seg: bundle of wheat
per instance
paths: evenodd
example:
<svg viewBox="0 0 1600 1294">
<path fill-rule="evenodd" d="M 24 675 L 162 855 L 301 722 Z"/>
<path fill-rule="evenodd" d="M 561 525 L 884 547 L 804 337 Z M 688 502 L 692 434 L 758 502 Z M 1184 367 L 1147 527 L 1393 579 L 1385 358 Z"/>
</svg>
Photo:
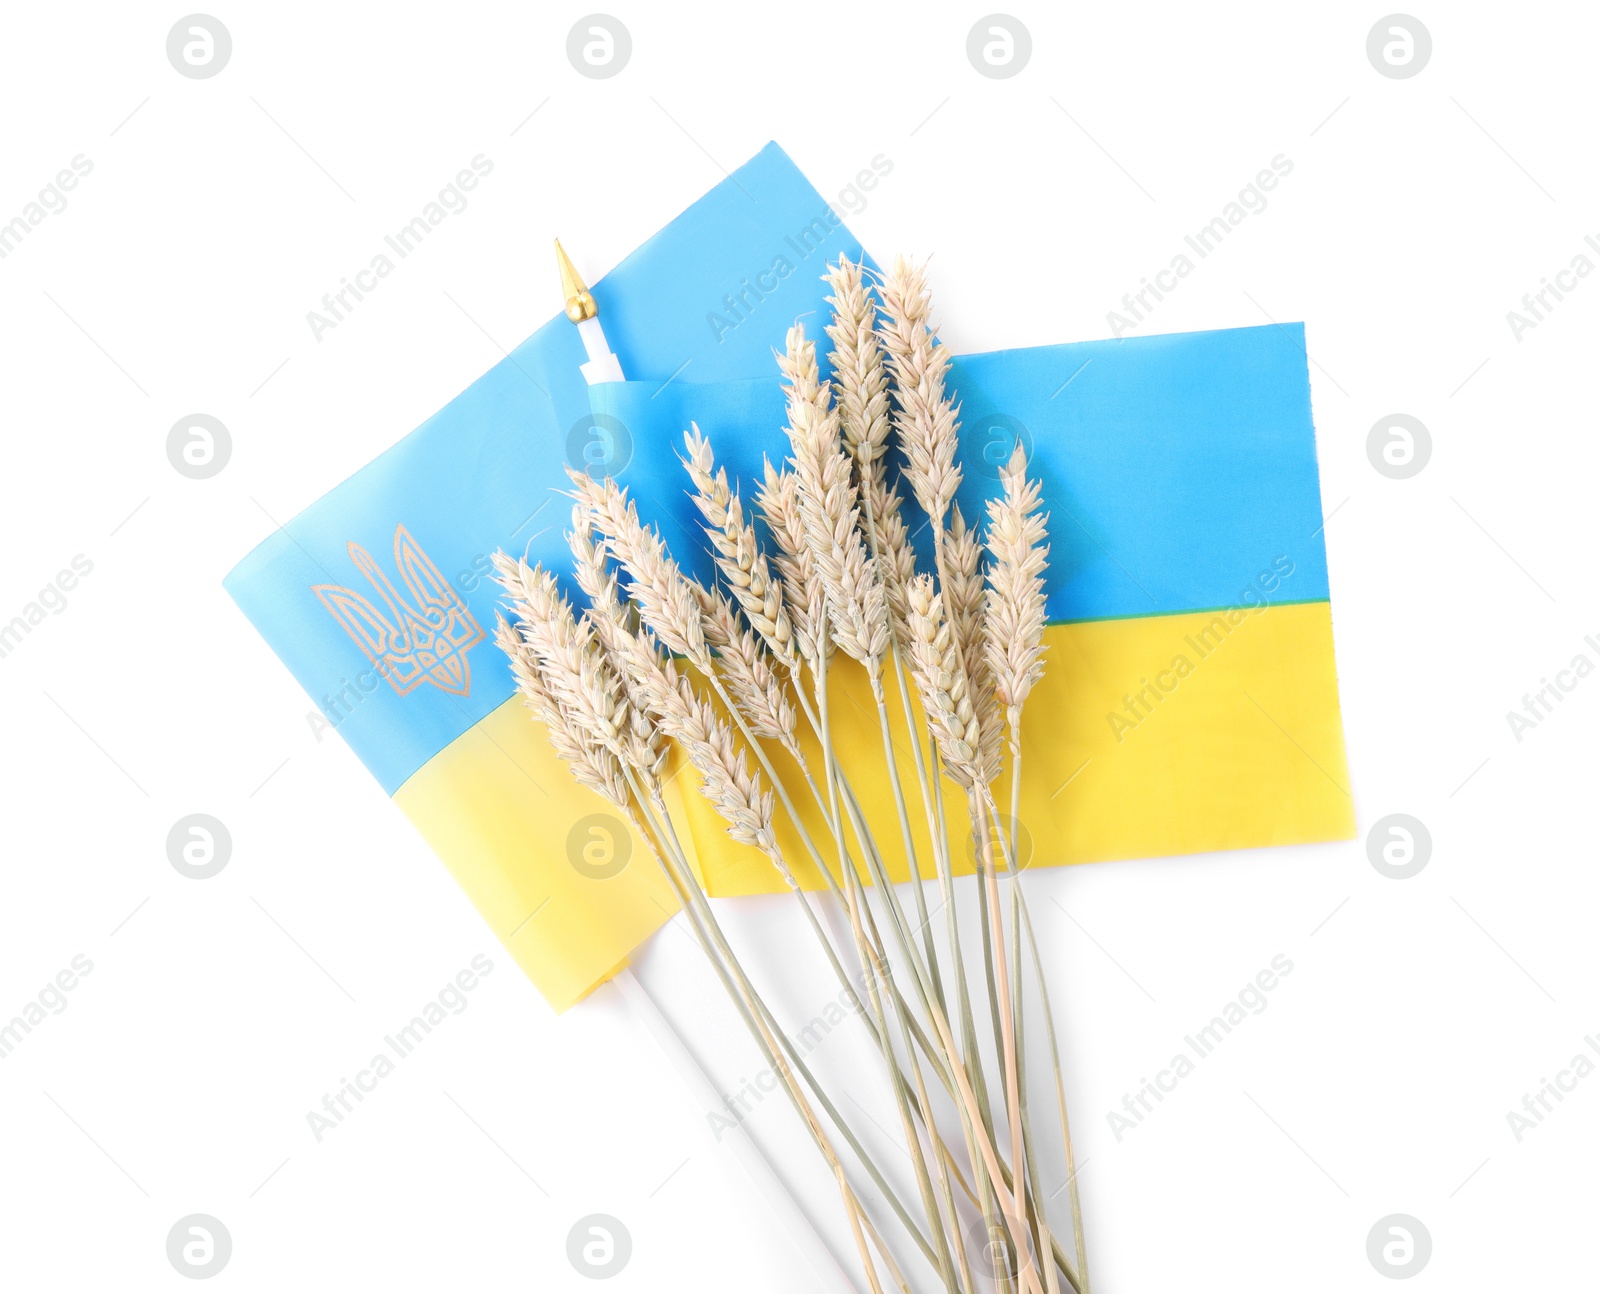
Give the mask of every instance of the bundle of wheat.
<svg viewBox="0 0 1600 1294">
<path fill-rule="evenodd" d="M 624 809 L 678 896 L 691 929 L 836 1180 L 869 1288 L 913 1290 L 879 1228 L 887 1210 L 948 1294 L 974 1294 L 975 1274 L 1020 1294 L 1088 1290 L 1083 1231 L 1053 1019 L 1019 872 L 1016 831 L 1024 702 L 1042 673 L 1046 520 L 1020 444 L 1005 468 L 981 538 L 952 503 L 960 482 L 957 411 L 944 390 L 949 357 L 930 324 L 931 299 L 924 271 L 901 260 L 874 286 L 859 265 L 843 260 L 828 269 L 832 379 L 821 381 L 814 343 L 796 325 L 779 360 L 787 400 L 790 455 L 780 468 L 767 463 L 757 497 L 770 552 L 696 426 L 686 431 L 684 460 L 720 583 L 708 588 L 687 576 L 620 486 L 573 472 L 572 555 L 588 608 L 574 610 L 551 572 L 499 553 L 495 565 L 515 618 L 496 631 L 525 699 L 578 781 Z M 734 839 L 762 851 L 795 896 L 839 984 L 853 994 L 845 956 L 798 880 L 775 827 L 780 814 L 842 908 L 866 1001 L 860 1018 L 881 1055 L 920 1198 L 916 1208 L 900 1199 L 775 1018 L 722 932 L 668 815 L 660 777 L 671 743 L 681 749 Z M 869 678 L 902 839 L 879 842 L 834 751 L 828 671 L 860 667 Z M 1057 1121 L 1066 1159 L 1071 1249 L 1051 1229 L 1024 1069 L 1023 946 L 1028 948 L 1055 1076 Z M 946 781 L 965 802 L 977 858 L 984 983 L 968 985 L 955 906 Z M 908 793 L 890 728 L 887 677 L 891 675 L 912 739 L 916 792 Z M 933 571 L 919 573 L 905 518 L 904 483 L 932 529 Z M 941 955 L 920 881 L 936 877 L 944 898 L 946 945 Z M 818 842 L 803 822 L 793 796 L 812 796 L 832 837 Z M 914 918 L 889 880 L 888 858 L 903 850 Z M 919 859 L 912 819 L 922 813 L 932 858 Z M 801 715 L 821 751 L 820 768 L 796 734 Z M 990 1036 L 980 1040 L 971 1003 L 987 1000 Z M 792 788 L 772 762 L 780 750 L 800 772 Z M 997 786 L 1006 781 L 1010 815 L 1000 813 Z M 984 1244 L 968 1243 L 980 1219 Z"/>
</svg>

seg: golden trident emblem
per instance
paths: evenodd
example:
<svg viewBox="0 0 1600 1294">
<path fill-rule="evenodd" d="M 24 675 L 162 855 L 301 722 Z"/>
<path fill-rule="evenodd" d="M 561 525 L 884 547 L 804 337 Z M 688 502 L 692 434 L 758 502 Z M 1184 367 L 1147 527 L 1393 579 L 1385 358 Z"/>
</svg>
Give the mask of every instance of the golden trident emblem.
<svg viewBox="0 0 1600 1294">
<path fill-rule="evenodd" d="M 353 540 L 347 546 L 352 562 L 365 576 L 387 608 L 387 615 L 360 592 L 336 584 L 313 585 L 313 592 L 399 695 L 406 695 L 425 681 L 449 693 L 466 696 L 470 689 L 470 668 L 465 654 L 486 636 L 464 603 L 405 527 L 397 524 L 393 541 L 396 566 L 410 597 L 401 594 L 369 553 Z"/>
</svg>

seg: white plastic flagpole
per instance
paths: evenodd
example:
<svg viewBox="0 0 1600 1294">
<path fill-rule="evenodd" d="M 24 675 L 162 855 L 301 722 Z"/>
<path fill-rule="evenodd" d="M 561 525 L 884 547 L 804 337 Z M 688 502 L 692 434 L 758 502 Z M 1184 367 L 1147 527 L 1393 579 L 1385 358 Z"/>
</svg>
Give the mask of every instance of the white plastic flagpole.
<svg viewBox="0 0 1600 1294">
<path fill-rule="evenodd" d="M 808 1263 L 824 1294 L 859 1294 L 812 1223 L 743 1126 L 736 1122 L 732 1129 L 717 1136 L 718 1143 L 740 1167 Z M 632 971 L 626 967 L 612 978 L 639 1023 L 645 1028 L 679 1076 L 698 1114 L 725 1113 L 724 1104 L 707 1075 Z M 589 360 L 579 367 L 588 384 L 625 380 L 618 357 L 612 352 L 599 321 L 597 306 L 557 239 L 556 248 L 568 318 L 578 327 Z"/>
<path fill-rule="evenodd" d="M 718 1134 L 718 1143 L 746 1175 L 752 1185 L 784 1228 L 827 1294 L 857 1294 L 856 1286 L 850 1281 L 811 1222 L 740 1122 Z M 626 967 L 613 979 L 634 1014 L 677 1072 L 698 1114 L 726 1113 L 726 1107 L 703 1070 L 632 971 Z"/>
</svg>

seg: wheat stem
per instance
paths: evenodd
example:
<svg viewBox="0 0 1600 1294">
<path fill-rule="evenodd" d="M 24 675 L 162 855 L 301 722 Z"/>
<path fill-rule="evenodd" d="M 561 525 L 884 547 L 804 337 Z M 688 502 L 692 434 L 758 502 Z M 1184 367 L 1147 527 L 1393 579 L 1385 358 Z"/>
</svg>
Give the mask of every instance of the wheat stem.
<svg viewBox="0 0 1600 1294">
<path fill-rule="evenodd" d="M 1066 1272 L 1079 1294 L 1090 1294 L 1085 1241 L 1073 1145 L 1068 1122 L 1064 1083 L 1061 1072 L 1057 1039 L 1042 960 L 1025 900 L 1022 915 L 1039 989 L 1047 1036 L 1055 1077 L 1058 1111 L 1064 1144 L 1070 1210 L 1072 1217 L 1077 1261 L 1075 1270 L 1068 1266 L 1064 1255 L 1057 1253 L 1057 1262 Z"/>
</svg>

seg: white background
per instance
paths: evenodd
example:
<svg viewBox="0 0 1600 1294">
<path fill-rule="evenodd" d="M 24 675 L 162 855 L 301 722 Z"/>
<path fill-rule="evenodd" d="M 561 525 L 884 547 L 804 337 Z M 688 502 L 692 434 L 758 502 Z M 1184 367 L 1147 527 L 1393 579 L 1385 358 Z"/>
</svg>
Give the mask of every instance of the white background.
<svg viewBox="0 0 1600 1294">
<path fill-rule="evenodd" d="M 0 1018 L 16 1012 L 79 953 L 95 968 L 0 1067 L 0 1284 L 19 1291 L 188 1289 L 164 1254 L 172 1223 L 197 1211 L 223 1220 L 235 1250 L 215 1289 L 593 1289 L 566 1259 L 567 1230 L 589 1212 L 622 1219 L 635 1248 L 612 1290 L 803 1290 L 811 1287 L 611 989 L 556 1019 L 348 750 L 308 728 L 310 704 L 223 594 L 220 578 L 253 544 L 448 400 L 556 309 L 549 240 L 559 232 L 595 277 L 771 138 L 831 197 L 876 153 L 895 166 L 850 225 L 874 255 L 931 254 L 944 335 L 960 351 L 1108 336 L 1107 314 L 1280 152 L 1295 170 L 1140 332 L 1306 321 L 1357 839 L 1338 845 L 1080 867 L 1032 877 L 1031 892 L 1061 1011 L 1095 1285 L 1103 1291 L 1389 1289 L 1365 1257 L 1367 1231 L 1384 1214 L 1413 1214 L 1434 1239 L 1415 1289 L 1566 1288 L 1591 1278 L 1600 1075 L 1588 1078 L 1518 1143 L 1505 1116 L 1600 1032 L 1595 958 L 1594 677 L 1519 743 L 1504 717 L 1600 633 L 1594 557 L 1594 372 L 1600 281 L 1591 277 L 1518 342 L 1505 314 L 1600 235 L 1592 5 L 1428 6 L 1432 62 L 1412 80 L 1380 77 L 1364 52 L 1380 6 L 1014 5 L 1033 38 L 1032 62 L 1012 80 L 979 77 L 964 52 L 979 6 L 620 5 L 634 54 L 614 80 L 579 77 L 564 50 L 580 9 L 518 5 L 222 6 L 232 60 L 214 79 L 186 80 L 166 60 L 166 34 L 182 10 L 137 4 L 6 7 L 0 55 L 0 221 L 14 216 L 79 153 L 94 170 L 0 265 L 1 621 L 17 613 L 78 553 L 94 570 L 0 665 L 6 835 L 0 909 Z M 496 962 L 466 1009 L 319 1145 L 304 1116 L 477 953 Z M 1279 952 L 1296 965 L 1268 1007 L 1120 1144 L 1105 1115 Z M 479 152 L 495 164 L 466 209 L 320 342 L 305 315 Z M 751 1068 L 681 934 L 664 932 L 641 972 L 731 1087 Z M 723 909 L 797 1023 L 829 995 L 783 979 L 792 913 L 759 900 Z M 234 452 L 214 479 L 185 480 L 166 461 L 167 430 L 196 410 L 223 420 Z M 167 830 L 194 811 L 219 817 L 234 840 L 227 869 L 202 883 L 168 865 Z M 1386 480 L 1367 461 L 1368 429 L 1397 410 L 1431 429 L 1432 461 L 1411 480 Z M 1427 869 L 1398 882 L 1368 864 L 1366 831 L 1393 811 L 1422 819 L 1434 840 Z M 807 1192 L 818 1185 L 775 1100 L 750 1125 Z"/>
</svg>

